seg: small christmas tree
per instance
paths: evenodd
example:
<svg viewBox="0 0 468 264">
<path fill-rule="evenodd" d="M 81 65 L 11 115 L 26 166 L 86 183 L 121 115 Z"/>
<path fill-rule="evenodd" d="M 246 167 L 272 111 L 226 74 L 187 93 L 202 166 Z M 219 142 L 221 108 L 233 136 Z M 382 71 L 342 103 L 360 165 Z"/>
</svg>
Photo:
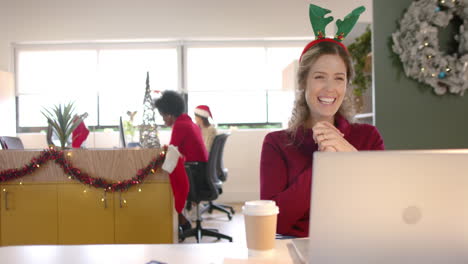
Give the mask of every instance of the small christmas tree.
<svg viewBox="0 0 468 264">
<path fill-rule="evenodd" d="M 155 112 L 152 103 L 151 92 L 149 82 L 149 72 L 147 72 L 146 84 L 145 93 L 143 104 L 143 112 L 142 123 L 140 126 L 140 143 L 143 148 L 160 148 L 160 143 L 158 135 L 158 127 L 155 120 Z"/>
</svg>

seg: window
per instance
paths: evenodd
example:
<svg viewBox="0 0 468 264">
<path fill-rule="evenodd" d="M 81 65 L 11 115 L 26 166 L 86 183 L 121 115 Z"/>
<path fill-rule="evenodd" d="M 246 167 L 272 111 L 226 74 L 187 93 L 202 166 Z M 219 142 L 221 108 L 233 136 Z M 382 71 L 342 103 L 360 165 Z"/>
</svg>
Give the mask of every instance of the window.
<svg viewBox="0 0 468 264">
<path fill-rule="evenodd" d="M 289 88 L 291 90 L 284 90 L 282 86 L 283 82 L 283 71 L 294 61 L 298 59 L 303 49 L 304 44 L 300 46 L 292 47 L 273 47 L 266 49 L 268 61 L 267 62 L 268 71 L 267 76 L 268 76 L 267 81 L 269 82 L 268 91 L 268 116 L 269 122 L 286 124 L 291 114 L 294 101 L 294 91 Z"/>
<path fill-rule="evenodd" d="M 214 119 L 218 123 L 226 123 L 230 124 L 243 123 L 284 123 L 290 115 L 294 99 L 294 91 L 282 89 L 282 71 L 299 56 L 302 50 L 302 44 L 295 47 L 272 47 L 263 45 L 249 46 L 244 44 L 244 47 L 187 47 L 187 85 L 189 114 L 197 105 L 204 104 L 210 105 Z"/>
<path fill-rule="evenodd" d="M 20 129 L 28 127 L 46 127 L 46 119 L 42 116 L 41 111 L 54 105 L 66 103 L 71 101 L 75 102 L 76 112 L 81 113 L 88 112 L 87 125 L 100 127 L 117 125 L 120 116 L 126 116 L 127 111 L 141 111 L 146 85 L 146 72 L 150 72 L 150 85 L 152 90 L 177 90 L 179 85 L 178 78 L 178 56 L 176 47 L 170 48 L 136 48 L 112 49 L 90 48 L 83 50 L 70 48 L 58 50 L 36 50 L 20 49 L 17 53 L 17 64 L 18 125 Z"/>
<path fill-rule="evenodd" d="M 110 126 L 116 124 L 116 112 L 124 116 L 127 111 L 135 111 L 142 112 L 142 105 L 145 93 L 146 72 L 150 72 L 150 85 L 152 90 L 178 90 L 178 74 L 177 53 L 176 49 L 155 49 L 151 50 L 104 50 L 100 52 L 98 67 L 99 71 L 99 94 L 100 126 Z M 139 119 L 140 115 L 136 115 L 135 123 L 141 123 Z"/>
<path fill-rule="evenodd" d="M 126 117 L 127 111 L 138 111 L 136 123 L 140 123 L 146 82 L 146 72 L 150 72 L 150 82 L 151 90 L 179 90 L 188 94 L 188 112 L 191 116 L 196 105 L 207 104 L 212 108 L 215 122 L 223 124 L 264 124 L 285 122 L 290 115 L 294 97 L 294 91 L 282 89 L 282 71 L 299 56 L 306 41 L 290 42 L 225 41 L 216 43 L 206 42 L 179 42 L 133 43 L 38 45 L 16 45 L 18 132 L 38 131 L 46 126 L 46 121 L 40 112 L 45 108 L 73 101 L 79 114 L 88 112 L 87 125 L 99 127 L 117 126 L 120 115 Z M 162 118 L 156 114 L 158 124 L 162 124 Z"/>
<path fill-rule="evenodd" d="M 76 101 L 77 111 L 88 111 L 91 123 L 96 123 L 96 98 L 95 94 L 96 60 L 96 52 L 91 50 L 74 50 L 70 51 L 26 51 L 18 54 L 18 83 L 17 87 L 19 112 L 19 127 L 42 127 L 46 126 L 46 121 L 41 112 L 44 106 L 48 106 L 70 100 Z"/>
</svg>

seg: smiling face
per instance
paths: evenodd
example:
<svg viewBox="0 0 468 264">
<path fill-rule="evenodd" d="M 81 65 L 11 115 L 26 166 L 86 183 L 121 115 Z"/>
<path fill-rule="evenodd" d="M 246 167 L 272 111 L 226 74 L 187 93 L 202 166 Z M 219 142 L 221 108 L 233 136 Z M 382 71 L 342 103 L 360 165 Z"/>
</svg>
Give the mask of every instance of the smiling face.
<svg viewBox="0 0 468 264">
<path fill-rule="evenodd" d="M 326 54 L 319 57 L 311 67 L 308 73 L 305 91 L 305 97 L 310 114 L 309 124 L 312 125 L 319 121 L 328 121 L 333 124 L 335 115 L 339 109 L 343 101 L 346 92 L 347 84 L 347 68 L 342 58 L 337 55 Z"/>
</svg>

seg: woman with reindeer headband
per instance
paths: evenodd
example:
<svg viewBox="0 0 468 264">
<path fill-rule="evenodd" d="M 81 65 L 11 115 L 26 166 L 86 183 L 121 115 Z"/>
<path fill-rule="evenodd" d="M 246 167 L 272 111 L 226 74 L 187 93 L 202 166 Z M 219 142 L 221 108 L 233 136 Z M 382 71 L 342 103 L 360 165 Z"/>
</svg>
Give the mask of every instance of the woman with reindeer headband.
<svg viewBox="0 0 468 264">
<path fill-rule="evenodd" d="M 334 18 L 324 16 L 332 11 L 311 4 L 309 10 L 310 19 L 316 38 L 304 48 L 299 61 L 299 66 L 297 75 L 298 85 L 294 107 L 287 129 L 270 133 L 264 138 L 260 165 L 261 199 L 274 200 L 279 207 L 277 230 L 278 234 L 300 237 L 308 236 L 312 172 L 312 156 L 315 151 L 334 152 L 347 152 L 363 150 L 384 150 L 383 141 L 377 129 L 373 126 L 366 124 L 350 123 L 353 114 L 349 101 L 345 99 L 351 92 L 348 86 L 354 74 L 351 59 L 346 47 L 341 42 L 351 30 L 365 8 L 361 7 L 355 9 L 341 21 L 337 21 L 337 33 L 333 39 L 325 37 L 325 28 Z"/>
</svg>

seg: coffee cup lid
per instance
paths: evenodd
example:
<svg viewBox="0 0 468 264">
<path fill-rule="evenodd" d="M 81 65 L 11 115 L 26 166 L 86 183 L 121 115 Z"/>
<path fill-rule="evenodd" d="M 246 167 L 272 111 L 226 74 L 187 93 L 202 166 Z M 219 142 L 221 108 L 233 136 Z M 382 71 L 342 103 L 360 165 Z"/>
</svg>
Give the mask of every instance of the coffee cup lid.
<svg viewBox="0 0 468 264">
<path fill-rule="evenodd" d="M 248 215 L 252 215 L 261 216 L 277 214 L 279 213 L 279 209 L 276 205 L 275 201 L 269 200 L 257 200 L 253 201 L 247 201 L 242 208 L 243 212 L 243 214 Z"/>
</svg>

